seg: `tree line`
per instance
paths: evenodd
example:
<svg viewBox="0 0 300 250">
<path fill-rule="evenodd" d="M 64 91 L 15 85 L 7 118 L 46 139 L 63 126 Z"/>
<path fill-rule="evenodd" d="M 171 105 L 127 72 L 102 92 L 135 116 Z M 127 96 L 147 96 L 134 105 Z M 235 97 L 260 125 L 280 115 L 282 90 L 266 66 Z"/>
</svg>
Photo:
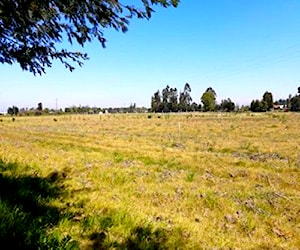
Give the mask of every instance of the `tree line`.
<svg viewBox="0 0 300 250">
<path fill-rule="evenodd" d="M 177 88 L 173 88 L 168 85 L 160 92 L 158 89 L 151 98 L 151 112 L 179 112 L 202 111 L 225 111 L 229 112 L 235 110 L 236 106 L 234 102 L 232 102 L 230 98 L 222 100 L 220 104 L 217 104 L 216 99 L 217 95 L 215 91 L 212 87 L 207 88 L 200 98 L 201 103 L 193 102 L 191 95 L 191 87 L 189 83 L 185 83 L 183 90 L 178 92 Z"/>
<path fill-rule="evenodd" d="M 211 87 L 207 88 L 200 98 L 200 103 L 193 102 L 191 95 L 191 87 L 189 83 L 185 83 L 183 90 L 178 92 L 177 88 L 173 88 L 168 85 L 161 91 L 157 90 L 151 97 L 151 108 L 141 107 L 137 107 L 135 103 L 130 104 L 128 107 L 114 107 L 106 108 L 83 106 L 72 106 L 61 109 L 55 109 L 43 108 L 42 102 L 38 103 L 36 108 L 23 108 L 19 109 L 15 104 L 7 109 L 7 114 L 14 116 L 19 115 L 25 115 L 29 116 L 33 115 L 52 114 L 88 114 L 111 113 L 135 113 L 158 112 L 195 112 L 193 111 L 210 112 L 218 111 L 225 112 L 241 111 L 264 112 L 275 110 L 280 110 L 296 112 L 300 112 L 300 87 L 298 87 L 298 91 L 294 96 L 290 95 L 285 99 L 281 99 L 274 101 L 272 93 L 268 91 L 264 93 L 261 100 L 257 99 L 253 100 L 249 106 L 238 107 L 230 98 L 225 99 L 218 103 L 216 99 L 217 97 L 216 91 Z"/>
<path fill-rule="evenodd" d="M 298 87 L 298 93 L 292 97 L 292 94 L 286 99 L 280 99 L 274 102 L 272 93 L 268 91 L 264 93 L 261 100 L 256 99 L 251 102 L 250 106 L 244 106 L 240 108 L 229 98 L 222 100 L 218 104 L 216 100 L 217 96 L 216 91 L 212 87 L 208 87 L 205 92 L 201 95 L 200 99 L 200 103 L 193 102 L 191 96 L 191 87 L 189 83 L 185 83 L 183 90 L 178 92 L 177 88 L 173 88 L 168 85 L 161 91 L 157 90 L 151 97 L 151 112 L 180 112 L 201 111 L 206 112 L 219 111 L 226 112 L 241 111 L 264 112 L 279 109 L 287 111 L 300 111 L 300 87 Z"/>
<path fill-rule="evenodd" d="M 181 111 L 179 112 L 194 111 L 199 111 L 201 108 L 201 104 L 200 106 L 194 102 L 192 102 L 192 99 L 190 93 L 191 93 L 191 89 L 190 84 L 186 83 L 183 91 L 178 93 L 178 92 L 177 88 L 170 88 L 168 84 L 161 92 L 161 94 L 159 90 L 155 92 L 151 99 L 151 111 L 154 112 L 176 112 Z"/>
<path fill-rule="evenodd" d="M 293 96 L 290 94 L 288 98 L 284 99 L 280 99 L 274 102 L 272 93 L 267 91 L 264 94 L 261 100 L 255 99 L 257 100 L 252 100 L 252 101 L 250 105 L 250 111 L 255 112 L 264 112 L 274 110 L 282 110 L 296 112 L 300 112 L 300 87 L 298 87 L 298 92 Z"/>
<path fill-rule="evenodd" d="M 132 103 L 127 107 L 113 107 L 105 108 L 95 107 L 91 107 L 87 105 L 83 105 L 75 106 L 75 105 L 68 107 L 56 109 L 43 108 L 43 104 L 41 102 L 37 104 L 37 107 L 27 108 L 18 108 L 18 107 L 14 105 L 8 108 L 6 113 L 12 116 L 30 116 L 49 115 L 53 114 L 57 115 L 64 114 L 92 114 L 113 113 L 111 114 L 118 113 L 145 113 L 149 111 L 149 109 L 145 107 L 138 107 L 137 108 L 136 103 Z"/>
</svg>

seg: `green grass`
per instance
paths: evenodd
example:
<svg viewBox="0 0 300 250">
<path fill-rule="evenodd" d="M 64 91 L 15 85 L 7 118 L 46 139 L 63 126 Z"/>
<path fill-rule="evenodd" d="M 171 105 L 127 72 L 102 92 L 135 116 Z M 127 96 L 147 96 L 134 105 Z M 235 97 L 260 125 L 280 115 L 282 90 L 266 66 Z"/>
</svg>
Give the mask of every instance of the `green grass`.
<svg viewBox="0 0 300 250">
<path fill-rule="evenodd" d="M 187 115 L 162 115 L 152 114 L 150 120 L 147 114 L 125 115 L 78 115 L 58 116 L 55 123 L 52 116 L 38 117 L 17 117 L 15 123 L 8 117 L 4 117 L 0 127 L 0 243 L 7 244 L 13 249 L 289 249 L 300 249 L 300 218 L 300 157 L 299 114 L 283 113 L 247 114 L 226 114 L 192 113 Z"/>
<path fill-rule="evenodd" d="M 72 218 L 69 214 L 59 210 L 55 207 L 50 205 L 50 201 L 58 197 L 63 197 L 60 184 L 58 184 L 59 180 L 55 173 L 46 178 L 41 178 L 35 175 L 29 175 L 26 173 L 28 168 L 15 163 L 6 163 L 0 159 L 0 168 L 1 172 L 0 179 L 0 189 L 1 193 L 0 200 L 0 239 L 1 245 L 5 245 L 12 249 L 33 249 L 44 248 L 49 249 L 53 248 L 58 249 L 69 249 L 78 247 L 78 243 L 72 240 L 69 235 L 56 235 L 47 229 L 56 225 L 62 220 Z"/>
</svg>

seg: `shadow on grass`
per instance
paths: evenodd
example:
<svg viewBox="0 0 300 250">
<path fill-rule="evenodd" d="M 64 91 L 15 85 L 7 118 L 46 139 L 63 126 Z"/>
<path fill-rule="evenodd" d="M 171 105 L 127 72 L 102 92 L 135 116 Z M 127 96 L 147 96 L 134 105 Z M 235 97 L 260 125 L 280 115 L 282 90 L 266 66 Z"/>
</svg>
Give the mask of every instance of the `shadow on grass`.
<svg viewBox="0 0 300 250">
<path fill-rule="evenodd" d="M 29 167 L 16 163 L 10 163 L 4 162 L 0 157 L 0 246 L 7 246 L 6 249 L 79 249 L 79 243 L 75 241 L 68 235 L 60 233 L 55 233 L 54 228 L 65 220 L 70 221 L 74 216 L 54 206 L 50 205 L 53 200 L 60 199 L 64 197 L 62 186 L 62 181 L 65 175 L 55 172 L 51 173 L 47 178 L 42 178 L 37 175 L 28 175 Z M 150 225 L 136 226 L 132 217 L 128 214 L 123 214 L 119 211 L 108 211 L 102 217 L 95 216 L 85 217 L 80 224 L 81 230 L 86 233 L 83 237 L 89 242 L 82 249 L 144 249 L 148 250 L 161 249 L 175 249 L 175 246 L 184 244 L 181 233 L 177 234 L 172 231 L 172 240 L 170 240 L 170 232 L 160 228 L 155 229 Z M 118 237 L 109 237 L 116 232 L 109 231 L 114 227 L 122 226 L 123 223 L 132 226 L 128 234 L 124 235 L 117 233 Z"/>
<path fill-rule="evenodd" d="M 165 231 L 160 229 L 153 230 L 149 225 L 144 227 L 137 227 L 132 229 L 130 235 L 125 239 L 121 243 L 116 241 L 114 242 L 107 240 L 107 234 L 104 232 L 98 233 L 94 233 L 89 237 L 92 242 L 91 246 L 86 249 L 107 249 L 111 248 L 116 249 L 130 249 L 151 250 L 168 249 L 166 245 L 167 239 L 167 235 Z"/>
<path fill-rule="evenodd" d="M 162 228 L 157 228 L 155 229 L 149 224 L 146 225 L 134 226 L 130 231 L 128 235 L 123 238 L 120 234 L 117 238 L 111 237 L 109 228 L 90 234 L 90 244 L 83 249 L 87 250 L 104 249 L 129 250 L 156 250 L 179 249 L 184 249 L 186 243 L 181 230 L 179 229 L 175 229 L 170 231 Z M 118 240 L 113 240 L 113 238 L 116 239 Z"/>
<path fill-rule="evenodd" d="M 50 201 L 57 198 L 62 195 L 60 185 L 61 179 L 57 173 L 53 173 L 47 178 L 43 178 L 26 174 L 23 166 L 17 163 L 7 163 L 0 159 L 0 246 L 6 245 L 9 249 L 67 249 L 76 248 L 77 243 L 71 240 L 70 236 L 62 237 L 49 233 L 51 228 L 56 225 L 66 216 L 58 208 L 48 205 Z"/>
</svg>

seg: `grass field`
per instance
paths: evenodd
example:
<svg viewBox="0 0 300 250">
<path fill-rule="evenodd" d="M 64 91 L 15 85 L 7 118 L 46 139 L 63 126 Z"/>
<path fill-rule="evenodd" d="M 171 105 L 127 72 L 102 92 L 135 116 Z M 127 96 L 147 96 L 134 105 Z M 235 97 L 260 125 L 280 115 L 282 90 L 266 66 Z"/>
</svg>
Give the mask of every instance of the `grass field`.
<svg viewBox="0 0 300 250">
<path fill-rule="evenodd" d="M 240 114 L 218 114 L 194 113 L 190 114 L 153 114 L 149 119 L 148 114 L 88 115 L 57 116 L 55 122 L 52 116 L 30 117 L 17 117 L 14 123 L 10 117 L 4 117 L 0 123 L 0 243 L 7 243 L 14 249 L 209 249 L 300 249 L 300 115 L 288 113 Z"/>
</svg>

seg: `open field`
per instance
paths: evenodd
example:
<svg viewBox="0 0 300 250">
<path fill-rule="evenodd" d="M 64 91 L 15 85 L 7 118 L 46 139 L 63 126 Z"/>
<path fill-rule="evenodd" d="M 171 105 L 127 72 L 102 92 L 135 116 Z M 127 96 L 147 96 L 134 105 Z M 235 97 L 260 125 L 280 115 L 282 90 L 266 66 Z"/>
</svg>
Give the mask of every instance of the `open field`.
<svg viewBox="0 0 300 250">
<path fill-rule="evenodd" d="M 14 123 L 10 117 L 4 117 L 0 123 L 0 244 L 7 242 L 12 248 L 29 249 L 77 249 L 271 249 L 300 249 L 300 115 L 287 113 L 243 114 L 217 114 L 195 113 L 193 114 L 164 115 L 152 114 L 151 120 L 147 114 L 121 115 L 84 115 L 58 116 L 54 122 L 53 116 L 37 117 L 17 117 Z"/>
</svg>

